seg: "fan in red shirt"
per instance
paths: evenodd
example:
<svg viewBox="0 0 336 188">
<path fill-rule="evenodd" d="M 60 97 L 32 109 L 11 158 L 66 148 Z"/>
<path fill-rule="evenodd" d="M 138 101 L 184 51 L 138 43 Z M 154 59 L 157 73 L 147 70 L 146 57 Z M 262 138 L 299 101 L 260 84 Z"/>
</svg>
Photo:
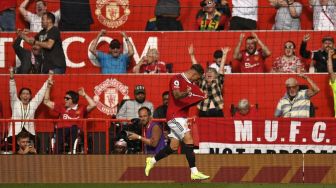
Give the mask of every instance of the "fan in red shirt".
<svg viewBox="0 0 336 188">
<path fill-rule="evenodd" d="M 163 61 L 159 61 L 159 53 L 157 49 L 153 48 L 148 50 L 146 56 L 143 57 L 135 67 L 134 65 L 133 72 L 136 73 L 146 73 L 150 74 L 159 73 L 167 73 L 166 65 Z"/>
<path fill-rule="evenodd" d="M 48 85 L 48 87 L 44 99 L 44 104 L 51 109 L 58 113 L 60 119 L 69 120 L 78 119 L 82 119 L 86 117 L 87 113 L 94 109 L 96 105 L 92 98 L 85 93 L 84 88 L 80 88 L 77 92 L 70 90 L 66 92 L 64 99 L 65 103 L 64 105 L 54 102 L 50 100 L 50 91 L 53 81 Z M 78 136 L 79 130 L 82 129 L 82 123 L 79 121 L 63 121 L 58 123 L 56 129 L 56 134 L 57 150 L 59 154 L 62 153 L 72 151 L 72 147 L 75 141 Z M 84 97 L 88 101 L 88 105 L 84 106 L 80 104 L 78 104 L 79 100 L 79 95 Z"/>
<path fill-rule="evenodd" d="M 250 105 L 249 101 L 246 99 L 241 99 L 238 103 L 237 110 L 233 116 L 235 118 L 239 118 L 237 119 L 244 118 L 254 118 L 258 117 L 258 112 L 255 106 Z"/>
<path fill-rule="evenodd" d="M 173 77 L 170 82 L 169 89 L 169 98 L 167 114 L 168 125 L 171 130 L 170 134 L 168 135 L 171 139 L 170 145 L 169 145 L 164 148 L 157 154 L 153 157 L 148 157 L 146 160 L 146 164 L 145 173 L 147 177 L 150 171 L 154 166 L 155 163 L 160 160 L 175 152 L 178 148 L 181 140 L 185 143 L 186 147 L 186 157 L 190 167 L 191 171 L 191 179 L 196 180 L 208 179 L 210 176 L 205 175 L 197 170 L 195 163 L 194 146 L 192 136 L 188 127 L 187 122 L 187 117 L 188 111 L 190 107 L 196 104 L 200 101 L 205 99 L 206 97 L 195 83 L 199 80 L 204 73 L 202 66 L 198 64 L 193 64 L 190 69 L 184 72 Z"/>
<path fill-rule="evenodd" d="M 234 51 L 233 57 L 241 63 L 239 63 L 240 71 L 243 73 L 261 73 L 265 72 L 265 59 L 271 55 L 271 53 L 267 46 L 260 40 L 256 34 L 257 33 L 252 33 L 251 36 L 247 37 L 245 41 L 245 49 L 240 51 L 240 48 L 245 35 L 243 32 L 240 36 L 240 39 Z M 259 44 L 261 48 L 257 50 L 257 44 Z"/>
</svg>

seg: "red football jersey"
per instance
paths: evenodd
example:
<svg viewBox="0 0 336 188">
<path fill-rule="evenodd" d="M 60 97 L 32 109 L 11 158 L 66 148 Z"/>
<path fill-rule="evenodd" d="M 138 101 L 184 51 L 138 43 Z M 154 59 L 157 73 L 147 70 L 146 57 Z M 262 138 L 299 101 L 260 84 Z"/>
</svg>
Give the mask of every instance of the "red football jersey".
<svg viewBox="0 0 336 188">
<path fill-rule="evenodd" d="M 167 113 L 167 120 L 170 120 L 174 118 L 186 118 L 188 115 L 189 107 L 197 103 L 205 98 L 203 93 L 198 86 L 199 85 L 193 84 L 183 73 L 181 74 L 176 75 L 170 80 L 169 89 L 169 97 Z M 173 96 L 173 90 L 186 91 L 189 86 L 191 89 L 190 95 L 186 97 L 179 99 L 175 99 Z"/>
<path fill-rule="evenodd" d="M 251 55 L 246 52 L 246 50 L 241 51 L 242 55 L 242 59 L 240 63 L 240 69 L 242 73 L 263 73 L 265 69 L 265 59 L 263 55 L 262 56 L 262 51 L 261 49 L 257 49 L 255 53 Z"/>
<path fill-rule="evenodd" d="M 167 73 L 166 66 L 166 64 L 165 63 L 161 61 L 159 61 L 149 64 L 145 64 L 141 65 L 140 69 L 140 73 Z"/>
<path fill-rule="evenodd" d="M 256 118 L 258 117 L 258 113 L 256 108 L 254 107 L 250 107 L 250 110 L 247 114 L 243 115 L 241 114 L 237 111 L 234 116 L 234 118 L 240 119 L 251 118 Z"/>
<path fill-rule="evenodd" d="M 59 112 L 59 118 L 62 119 L 66 120 L 67 119 L 81 119 L 86 117 L 87 113 L 87 106 L 78 105 L 72 108 L 67 108 L 63 105 L 57 104 L 55 104 L 54 109 L 58 114 Z M 81 122 L 73 121 L 66 121 L 58 123 L 57 128 L 71 127 L 72 125 L 76 125 L 80 128 L 84 127 L 83 126 Z"/>
</svg>

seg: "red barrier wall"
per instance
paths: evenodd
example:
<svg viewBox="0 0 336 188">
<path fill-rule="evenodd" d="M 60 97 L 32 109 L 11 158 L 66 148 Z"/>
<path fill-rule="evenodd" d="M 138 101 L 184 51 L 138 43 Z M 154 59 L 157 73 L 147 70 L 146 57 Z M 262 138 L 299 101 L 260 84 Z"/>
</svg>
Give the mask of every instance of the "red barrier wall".
<svg viewBox="0 0 336 188">
<path fill-rule="evenodd" d="M 200 63 L 205 66 L 207 61 L 213 61 L 213 52 L 218 49 L 225 46 L 231 47 L 227 60 L 228 64 L 232 60 L 235 72 L 237 70 L 237 63 L 232 58 L 233 51 L 238 41 L 240 32 L 127 32 L 134 44 L 136 53 L 133 57 L 129 70 L 130 73 L 135 64 L 147 51 L 148 47 L 157 47 L 160 53 L 160 59 L 165 62 L 173 64 L 173 72 L 181 72 L 188 68 L 191 64 L 188 52 L 188 46 L 193 43 L 194 45 L 196 57 Z M 89 46 L 98 33 L 96 32 L 81 33 L 71 32 L 62 33 L 63 46 L 65 53 L 68 57 L 68 64 L 67 74 L 78 74 L 99 73 L 100 69 L 92 64 L 89 58 L 88 53 Z M 309 33 L 312 35 L 308 45 L 308 49 L 319 49 L 321 46 L 321 39 L 326 35 L 336 36 L 334 32 L 308 32 L 304 31 L 294 32 L 283 32 L 261 31 L 257 33 L 259 37 L 270 49 L 273 53 L 266 61 L 267 72 L 269 71 L 275 58 L 283 54 L 283 44 L 288 40 L 293 40 L 297 45 L 296 53 L 299 54 L 299 47 L 304 34 Z M 15 34 L 11 33 L 0 33 L 0 73 L 8 73 L 8 67 L 15 64 L 14 57 L 14 51 L 11 46 L 12 43 L 15 39 Z M 111 39 L 116 38 L 122 40 L 120 32 L 108 32 L 107 37 Z M 107 50 L 108 46 L 106 42 L 102 42 L 98 47 L 99 50 Z M 245 34 L 250 36 L 250 33 Z M 29 45 L 24 46 L 29 47 Z"/>
<path fill-rule="evenodd" d="M 24 183 L 28 184 L 39 183 L 85 183 L 90 185 L 100 183 L 133 183 L 136 187 L 135 183 L 155 183 L 159 186 L 169 184 L 170 187 L 181 187 L 180 183 L 191 183 L 196 184 L 196 182 L 190 180 L 190 172 L 184 155 L 172 155 L 156 164 L 148 178 L 144 173 L 144 165 L 147 155 L 37 155 L 0 155 L 0 165 L 4 170 L 0 171 L 0 183 L 10 183 L 15 184 Z M 289 154 L 275 155 L 204 155 L 196 155 L 197 167 L 210 176 L 210 179 L 202 181 L 212 187 L 222 186 L 222 182 L 235 183 L 241 183 L 241 186 L 252 187 L 256 184 L 267 184 L 270 188 L 272 183 L 279 183 L 273 187 L 284 187 L 287 183 L 298 184 L 297 187 L 332 187 L 332 185 L 322 185 L 324 184 L 336 184 L 335 171 L 335 159 L 334 155 L 321 155 L 316 154 L 310 155 Z M 78 170 L 76 175 L 74 175 L 74 169 Z M 209 184 L 213 182 L 218 184 Z M 122 185 L 119 187 L 127 187 Z"/>
<path fill-rule="evenodd" d="M 99 30 L 103 28 L 107 28 L 111 30 L 126 30 L 141 31 L 145 29 L 146 23 L 148 19 L 154 17 L 154 8 L 157 0 L 129 0 L 119 1 L 115 0 L 103 2 L 104 1 L 99 1 L 105 4 L 102 9 L 102 15 L 107 21 L 105 10 L 104 12 L 105 7 L 112 3 L 117 2 L 117 7 L 120 11 L 120 16 L 116 20 L 120 20 L 121 17 L 125 15 L 125 9 L 120 6 L 122 3 L 130 5 L 128 7 L 130 13 L 125 23 L 117 28 L 109 28 L 102 24 L 97 18 L 95 12 L 97 8 L 96 5 L 99 0 L 90 0 L 92 16 L 94 20 L 94 24 L 91 26 L 91 30 Z M 200 0 L 181 0 L 181 14 L 180 19 L 182 22 L 185 30 L 195 30 L 195 17 L 197 13 L 200 8 L 199 4 Z M 270 6 L 269 1 L 265 0 L 266 1 L 259 1 L 259 13 L 258 29 L 264 30 L 265 29 L 271 29 L 274 22 L 274 18 L 276 10 Z M 312 12 L 309 6 L 308 0 L 298 0 L 304 5 L 303 11 L 301 17 L 302 22 L 301 23 L 303 30 L 308 30 L 312 29 Z M 47 0 L 48 9 L 52 11 L 56 11 L 59 7 L 59 0 Z M 25 26 L 25 22 L 17 9 L 17 27 L 21 28 Z M 35 11 L 35 6 L 34 1 L 28 5 L 28 10 Z M 21 4 L 22 0 L 17 0 L 17 7 Z M 231 0 L 229 0 L 230 7 L 232 7 Z"/>
</svg>

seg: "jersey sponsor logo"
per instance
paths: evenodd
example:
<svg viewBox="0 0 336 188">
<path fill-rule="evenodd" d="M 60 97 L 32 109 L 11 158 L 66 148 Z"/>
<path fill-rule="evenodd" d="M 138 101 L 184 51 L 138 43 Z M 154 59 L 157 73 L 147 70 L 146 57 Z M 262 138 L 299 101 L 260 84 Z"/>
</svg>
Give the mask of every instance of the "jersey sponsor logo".
<svg viewBox="0 0 336 188">
<path fill-rule="evenodd" d="M 81 116 L 71 117 L 67 114 L 63 114 L 63 119 L 79 119 L 80 117 Z"/>
<path fill-rule="evenodd" d="M 174 84 L 174 88 L 180 88 L 180 84 L 178 80 L 176 80 L 172 83 Z"/>
<path fill-rule="evenodd" d="M 118 27 L 124 24 L 127 20 L 130 13 L 129 5 L 129 1 L 127 0 L 96 0 L 96 6 L 95 15 L 96 15 L 99 22 L 105 26 L 113 29 Z"/>
<path fill-rule="evenodd" d="M 253 68 L 260 65 L 259 64 L 259 63 L 254 64 L 248 63 L 247 62 L 243 65 L 245 65 L 245 68 Z"/>
<path fill-rule="evenodd" d="M 112 78 L 111 79 L 107 79 L 99 84 L 99 85 L 95 86 L 94 91 L 95 95 L 93 98 L 94 100 L 97 104 L 97 109 L 106 114 L 107 115 L 115 115 L 117 112 L 117 107 L 119 99 L 119 95 L 118 92 L 120 92 L 124 97 L 122 98 L 128 97 L 128 86 L 125 85 L 116 79 Z M 101 98 L 100 95 L 103 95 L 103 102 L 100 101 Z"/>
</svg>

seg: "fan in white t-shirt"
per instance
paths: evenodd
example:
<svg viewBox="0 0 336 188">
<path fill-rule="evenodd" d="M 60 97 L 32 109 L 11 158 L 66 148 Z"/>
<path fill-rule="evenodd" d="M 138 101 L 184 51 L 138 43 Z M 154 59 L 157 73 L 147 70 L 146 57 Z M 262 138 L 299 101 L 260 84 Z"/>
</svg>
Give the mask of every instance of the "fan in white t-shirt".
<svg viewBox="0 0 336 188">
<path fill-rule="evenodd" d="M 25 21 L 29 22 L 30 26 L 30 31 L 33 32 L 38 32 L 42 30 L 42 25 L 41 20 L 42 22 L 42 17 L 43 13 L 47 12 L 47 5 L 45 1 L 41 0 L 36 0 L 35 10 L 36 12 L 37 13 L 33 13 L 27 10 L 26 8 L 29 3 L 30 0 L 25 0 L 20 4 L 19 9 L 19 10 L 22 16 L 24 17 Z M 60 12 L 58 9 L 57 11 L 52 14 L 54 14 L 56 19 L 55 24 L 55 26 L 57 26 L 60 19 Z"/>
</svg>

